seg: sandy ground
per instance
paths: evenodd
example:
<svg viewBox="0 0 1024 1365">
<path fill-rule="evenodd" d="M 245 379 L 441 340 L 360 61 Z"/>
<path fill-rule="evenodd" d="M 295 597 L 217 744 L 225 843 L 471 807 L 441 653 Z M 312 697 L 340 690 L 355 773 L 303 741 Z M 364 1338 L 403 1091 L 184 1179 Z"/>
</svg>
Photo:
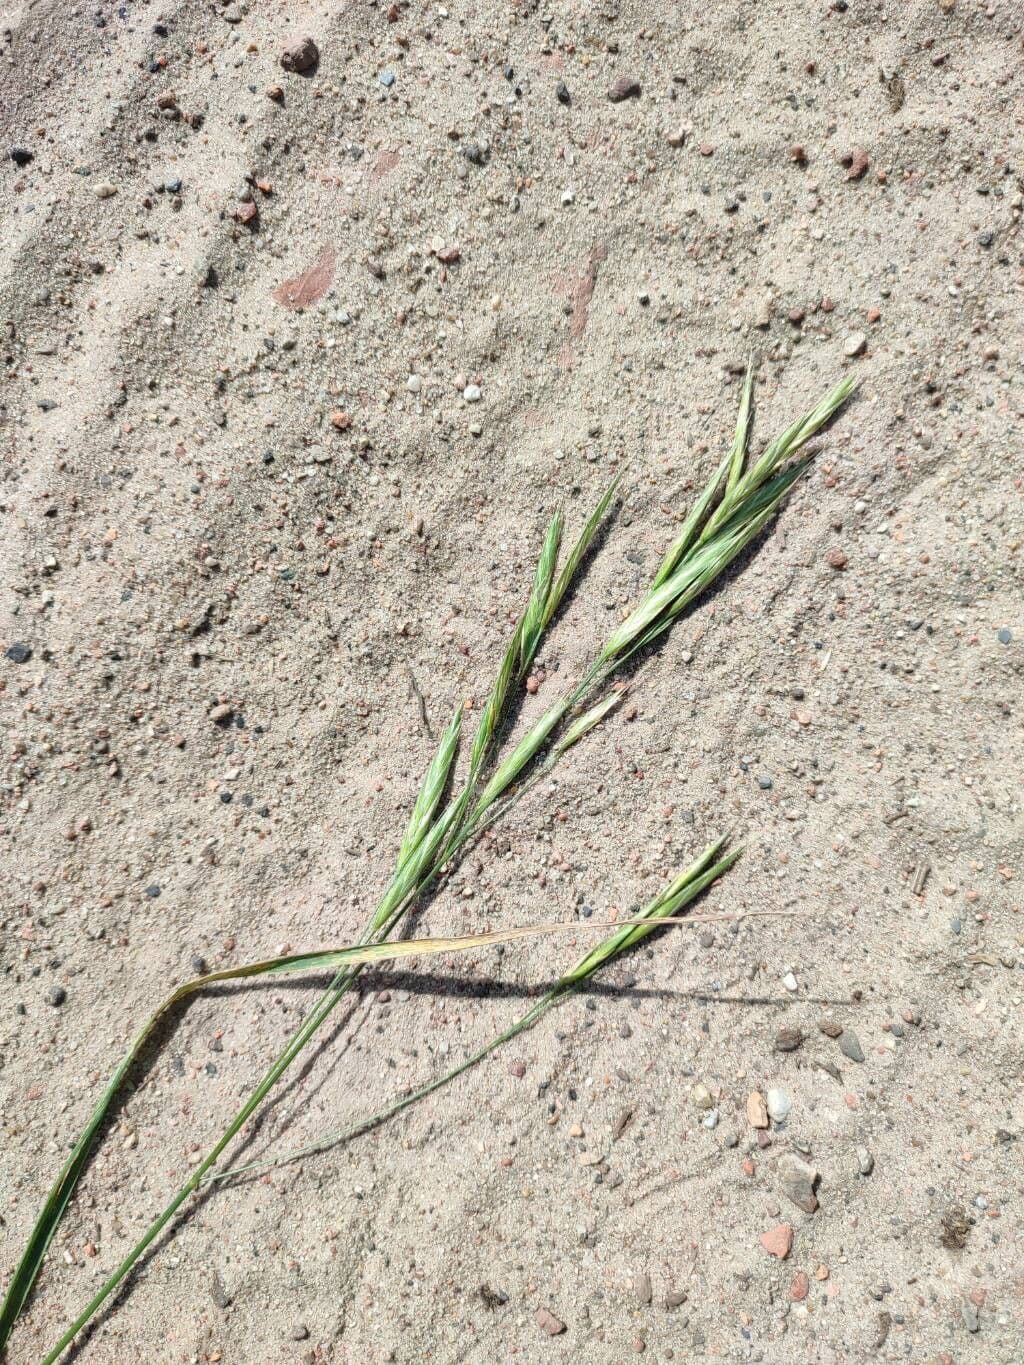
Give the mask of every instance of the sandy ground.
<svg viewBox="0 0 1024 1365">
<path fill-rule="evenodd" d="M 482 701 L 532 570 L 545 519 L 561 503 L 575 528 L 615 468 L 630 461 L 623 506 L 541 660 L 546 678 L 519 723 L 556 696 L 645 582 L 732 428 L 744 357 L 757 355 L 757 438 L 773 434 L 853 366 L 864 382 L 775 531 L 723 589 L 675 630 L 625 710 L 596 733 L 467 860 L 421 918 L 419 933 L 624 911 L 650 895 L 708 838 L 731 827 L 748 850 L 706 907 L 796 909 L 800 916 L 666 936 L 450 1088 L 366 1137 L 199 1202 L 77 1354 L 83 1362 L 695 1360 L 1015 1362 L 1024 1358 L 1021 1047 L 1022 491 L 1022 21 L 1012 0 L 550 4 L 100 4 L 24 0 L 0 15 L 0 227 L 3 815 L 0 1275 L 8 1277 L 48 1185 L 129 1038 L 160 995 L 196 970 L 353 937 L 385 881 L 430 746 L 409 672 L 435 732 L 456 705 Z M 92 1164 L 9 1353 L 36 1361 L 190 1170 L 316 996 L 314 982 L 207 995 L 162 1035 Z M 507 1023 L 580 949 L 557 940 L 371 977 L 239 1152 L 285 1152 L 423 1082 Z M 774 1086 L 793 1107 L 758 1140 L 746 1103 Z M 794 1154 L 819 1171 L 813 1214 L 786 1193 Z M 302 33 L 316 39 L 320 65 L 304 74 L 282 70 L 280 51 Z"/>
</svg>

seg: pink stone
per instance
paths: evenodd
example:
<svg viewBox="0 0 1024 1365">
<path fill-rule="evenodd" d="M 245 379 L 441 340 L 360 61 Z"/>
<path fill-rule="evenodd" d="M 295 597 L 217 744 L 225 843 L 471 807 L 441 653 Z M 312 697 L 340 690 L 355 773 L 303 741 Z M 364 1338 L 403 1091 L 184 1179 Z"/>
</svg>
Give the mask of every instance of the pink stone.
<svg viewBox="0 0 1024 1365">
<path fill-rule="evenodd" d="M 775 1256 L 781 1260 L 787 1258 L 792 1247 L 793 1233 L 793 1228 L 791 1224 L 783 1222 L 761 1235 L 761 1244 L 768 1254 Z"/>
</svg>

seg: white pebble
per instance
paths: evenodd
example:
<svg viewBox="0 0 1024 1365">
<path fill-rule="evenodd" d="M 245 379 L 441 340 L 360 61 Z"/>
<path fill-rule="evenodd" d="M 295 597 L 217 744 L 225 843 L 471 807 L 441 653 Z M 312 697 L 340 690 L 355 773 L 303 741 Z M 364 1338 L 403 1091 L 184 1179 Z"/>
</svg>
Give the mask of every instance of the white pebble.
<svg viewBox="0 0 1024 1365">
<path fill-rule="evenodd" d="M 766 1097 L 766 1105 L 769 1116 L 773 1122 L 780 1122 L 790 1113 L 792 1106 L 792 1099 L 785 1090 L 778 1088 L 773 1088 L 768 1090 Z"/>
</svg>

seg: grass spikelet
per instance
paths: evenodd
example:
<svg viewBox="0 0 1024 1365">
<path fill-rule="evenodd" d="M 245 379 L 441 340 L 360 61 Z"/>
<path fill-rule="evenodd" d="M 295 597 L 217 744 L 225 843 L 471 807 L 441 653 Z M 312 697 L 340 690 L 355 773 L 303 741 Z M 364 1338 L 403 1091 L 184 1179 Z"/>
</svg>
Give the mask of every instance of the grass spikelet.
<svg viewBox="0 0 1024 1365">
<path fill-rule="evenodd" d="M 437 808 L 446 789 L 458 749 L 462 718 L 462 709 L 456 711 L 443 734 L 434 758 L 429 766 L 422 782 L 398 856 L 398 864 L 402 864 L 421 843 L 435 816 Z"/>
</svg>

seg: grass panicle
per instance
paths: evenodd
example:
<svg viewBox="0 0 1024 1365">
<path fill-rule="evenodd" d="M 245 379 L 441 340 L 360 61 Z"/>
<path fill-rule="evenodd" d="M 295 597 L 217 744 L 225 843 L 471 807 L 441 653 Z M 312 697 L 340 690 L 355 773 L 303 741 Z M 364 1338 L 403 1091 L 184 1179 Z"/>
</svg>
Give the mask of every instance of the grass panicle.
<svg viewBox="0 0 1024 1365">
<path fill-rule="evenodd" d="M 224 1152 L 347 993 L 370 952 L 379 949 L 408 910 L 472 840 L 612 711 L 621 694 L 613 692 L 592 702 L 635 655 L 669 629 L 681 612 L 704 592 L 774 516 L 808 461 L 788 463 L 852 393 L 853 380 L 844 381 L 768 446 L 754 463 L 747 463 L 753 378 L 747 371 L 733 443 L 689 513 L 643 598 L 595 654 L 578 683 L 555 702 L 501 761 L 495 755 L 513 700 L 613 501 L 620 474 L 606 488 L 559 571 L 558 562 L 563 530 L 561 513 L 547 527 L 526 607 L 508 644 L 480 715 L 463 781 L 453 783 L 462 725 L 461 712 L 447 726 L 418 793 L 389 883 L 355 946 L 341 955 L 316 956 L 315 965 L 334 967 L 335 977 L 205 1157 L 47 1355 L 44 1365 L 56 1360 L 154 1242 L 192 1193 L 208 1178 Z M 641 924 L 622 925 L 578 963 L 521 1021 L 450 1074 L 456 1074 L 535 1020 L 567 992 L 688 903 L 732 864 L 717 843 L 644 911 Z M 0 1308 L 0 1352 L 6 1345 L 94 1143 L 109 1102 L 124 1081 L 127 1061 L 116 1072 L 44 1204 Z M 233 970 L 241 977 L 269 970 L 301 970 L 315 964 L 308 956 L 287 966 L 259 964 Z"/>
</svg>

